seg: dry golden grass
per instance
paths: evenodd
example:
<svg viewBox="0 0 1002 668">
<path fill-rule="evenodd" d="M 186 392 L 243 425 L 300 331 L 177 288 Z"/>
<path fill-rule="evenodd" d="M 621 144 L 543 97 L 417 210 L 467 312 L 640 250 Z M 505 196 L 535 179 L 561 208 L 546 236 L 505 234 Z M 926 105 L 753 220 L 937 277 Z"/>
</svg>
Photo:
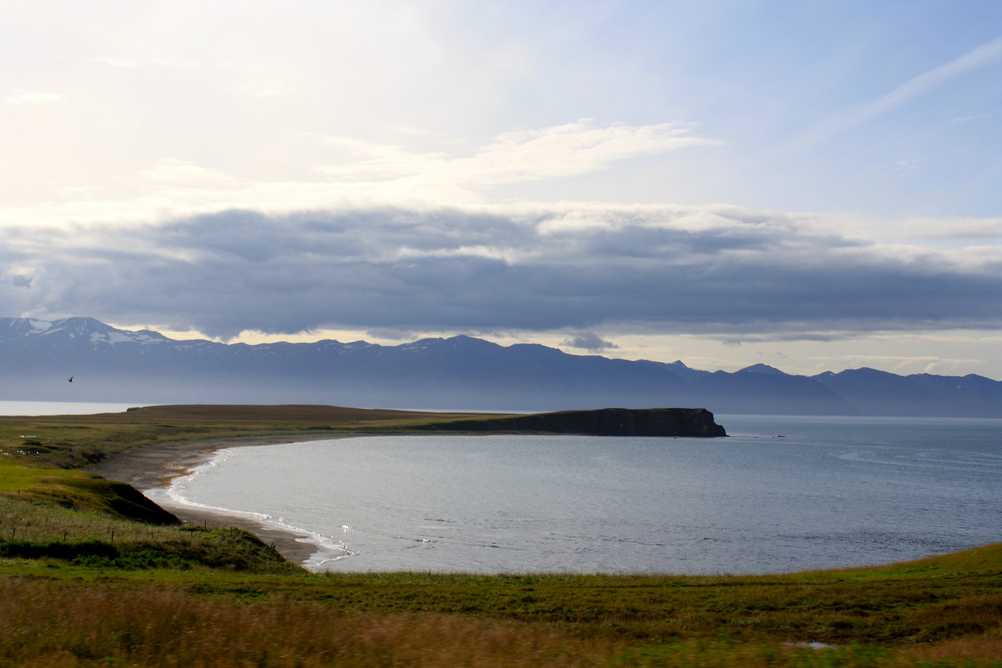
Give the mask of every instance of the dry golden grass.
<svg viewBox="0 0 1002 668">
<path fill-rule="evenodd" d="M 241 666 L 309 667 L 334 665 L 375 666 L 589 666 L 606 664 L 619 650 L 612 642 L 575 639 L 543 626 L 432 614 L 342 614 L 328 606 L 287 601 L 255 603 L 201 599 L 173 590 L 122 591 L 112 587 L 72 588 L 44 582 L 7 580 L 0 583 L 0 665 L 37 666 L 94 666 L 99 665 L 220 667 Z"/>
<path fill-rule="evenodd" d="M 990 665 L 1002 665 L 1002 638 L 997 635 L 993 637 L 985 636 L 957 639 L 944 642 L 903 652 L 902 656 L 918 661 L 962 664 L 968 662 L 973 665 L 988 663 Z"/>
<path fill-rule="evenodd" d="M 584 638 L 561 626 L 435 613 L 375 613 L 343 612 L 329 605 L 285 599 L 258 601 L 203 597 L 170 587 L 127 587 L 113 581 L 79 585 L 24 578 L 0 579 L 0 666 L 128 666 L 220 668 L 258 666 L 310 668 L 320 666 L 582 666 L 747 667 L 888 668 L 999 667 L 1002 645 L 1000 632 L 917 647 L 891 648 L 857 645 L 818 649 L 781 643 L 690 640 L 660 645 L 628 645 L 628 639 Z"/>
</svg>

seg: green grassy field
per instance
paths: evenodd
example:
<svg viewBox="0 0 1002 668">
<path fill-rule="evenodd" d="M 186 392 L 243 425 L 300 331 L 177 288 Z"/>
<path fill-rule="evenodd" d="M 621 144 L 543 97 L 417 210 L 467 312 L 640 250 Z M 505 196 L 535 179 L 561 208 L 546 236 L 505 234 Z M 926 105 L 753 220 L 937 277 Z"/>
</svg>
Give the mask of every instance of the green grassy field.
<svg viewBox="0 0 1002 668">
<path fill-rule="evenodd" d="M 64 466 L 148 442 L 308 430 L 405 429 L 428 416 L 408 414 L 319 416 L 316 411 L 288 408 L 264 415 L 237 417 L 244 409 L 218 412 L 202 408 L 115 417 L 2 419 L 2 446 L 18 448 L 21 435 L 31 434 L 49 450 L 43 454 L 13 454 L 0 458 L 0 666 L 383 666 L 406 665 L 449 666 L 1002 666 L 1002 544 L 906 563 L 878 567 L 769 576 L 700 577 L 580 575 L 312 574 L 282 560 L 273 549 L 243 531 L 179 526 L 135 500 L 126 489 Z"/>
</svg>

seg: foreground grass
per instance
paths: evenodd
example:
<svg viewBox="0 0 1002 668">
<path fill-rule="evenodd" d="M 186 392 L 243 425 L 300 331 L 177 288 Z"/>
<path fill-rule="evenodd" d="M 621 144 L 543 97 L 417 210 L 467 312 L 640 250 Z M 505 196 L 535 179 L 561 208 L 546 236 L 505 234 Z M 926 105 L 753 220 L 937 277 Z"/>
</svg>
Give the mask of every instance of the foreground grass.
<svg viewBox="0 0 1002 668">
<path fill-rule="evenodd" d="M 270 574 L 203 569 L 114 570 L 51 560 L 0 560 L 0 588 L 7 587 L 4 600 L 33 601 L 30 619 L 24 605 L 0 607 L 0 626 L 21 636 L 20 645 L 5 648 L 12 666 L 43 656 L 63 656 L 69 666 L 110 658 L 128 665 L 332 665 L 494 665 L 837 666 L 1000 666 L 1002 657 L 1002 544 L 949 555 L 882 567 L 758 577 L 699 577 L 572 575 L 477 576 L 406 573 L 372 574 Z M 86 609 L 101 610 L 99 616 L 70 616 L 75 601 L 89 601 Z M 836 646 L 815 650 L 800 643 L 825 642 Z M 189 660 L 210 647 L 200 664 Z"/>
<path fill-rule="evenodd" d="M 0 636 L 0 665 L 39 666 L 137 665 L 144 666 L 291 666 L 304 667 L 339 665 L 540 666 L 581 666 L 606 664 L 617 648 L 611 642 L 578 640 L 540 626 L 440 615 L 381 615 L 342 613 L 330 606 L 284 601 L 242 603 L 193 597 L 177 591 L 151 588 L 124 591 L 109 587 L 90 587 L 85 591 L 41 582 L 0 580 L 0 622 L 8 631 Z M 54 617 L 54 611 L 77 622 L 69 625 Z"/>
<path fill-rule="evenodd" d="M 0 665 L 285 666 L 371 665 L 476 666 L 872 666 L 1000 666 L 1000 598 L 987 596 L 921 605 L 898 602 L 899 614 L 908 624 L 928 625 L 941 614 L 962 614 L 969 628 L 949 631 L 956 637 L 927 641 L 875 642 L 864 637 L 830 648 L 814 649 L 796 644 L 805 637 L 740 623 L 742 616 L 757 614 L 741 607 L 750 597 L 732 598 L 729 586 L 692 579 L 685 583 L 640 583 L 628 578 L 514 578 L 512 583 L 483 588 L 485 578 L 409 575 L 332 577 L 311 576 L 211 578 L 205 574 L 153 572 L 153 583 L 132 573 L 127 577 L 72 568 L 0 578 Z M 528 580 L 536 583 L 540 601 L 565 601 L 559 615 L 513 614 L 494 596 L 516 594 Z M 583 587 L 585 599 L 604 590 L 640 601 L 643 609 L 614 611 L 602 595 L 596 604 L 579 600 L 570 606 L 556 590 Z M 835 606 L 838 600 L 824 596 L 813 604 L 786 612 L 784 625 L 810 631 L 810 610 Z M 664 586 L 686 589 L 673 597 L 678 605 L 655 612 L 647 595 Z M 430 594 L 437 589 L 450 590 L 446 596 L 480 602 L 475 610 L 441 612 L 442 600 Z M 672 620 L 689 630 L 679 637 L 659 638 L 653 627 Z M 972 632 L 971 624 L 989 624 L 988 631 Z M 711 627 L 698 618 L 709 614 L 717 618 Z M 18 571 L 18 564 L 8 562 L 3 570 Z M 876 599 L 889 606 L 886 592 Z M 858 619 L 873 613 L 849 615 Z"/>
</svg>

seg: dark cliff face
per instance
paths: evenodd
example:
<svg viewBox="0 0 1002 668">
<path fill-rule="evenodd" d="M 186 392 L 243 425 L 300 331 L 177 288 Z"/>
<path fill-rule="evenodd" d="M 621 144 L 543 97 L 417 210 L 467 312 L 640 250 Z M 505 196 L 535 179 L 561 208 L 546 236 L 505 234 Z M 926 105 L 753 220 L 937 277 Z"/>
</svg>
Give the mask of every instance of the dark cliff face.
<svg viewBox="0 0 1002 668">
<path fill-rule="evenodd" d="M 614 436 L 646 436 L 719 437 L 727 436 L 724 428 L 715 422 L 713 414 L 705 409 L 671 408 L 641 409 L 608 408 L 596 410 L 544 413 L 506 418 L 465 420 L 427 425 L 421 429 L 440 431 L 491 432 L 511 433 L 520 432 Z"/>
</svg>

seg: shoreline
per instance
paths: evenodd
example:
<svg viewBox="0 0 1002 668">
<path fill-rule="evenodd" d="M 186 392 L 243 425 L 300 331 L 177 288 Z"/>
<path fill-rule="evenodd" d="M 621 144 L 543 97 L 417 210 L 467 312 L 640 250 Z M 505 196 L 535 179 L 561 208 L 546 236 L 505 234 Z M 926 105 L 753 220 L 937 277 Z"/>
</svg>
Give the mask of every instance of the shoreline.
<svg viewBox="0 0 1002 668">
<path fill-rule="evenodd" d="M 312 572 L 324 572 L 323 564 L 339 559 L 320 559 L 337 550 L 336 540 L 305 528 L 288 525 L 281 520 L 249 510 L 200 506 L 196 502 L 180 503 L 168 496 L 168 490 L 175 480 L 195 473 L 197 468 L 208 465 L 223 449 L 305 443 L 388 434 L 382 431 L 345 430 L 297 432 L 278 431 L 253 435 L 219 437 L 188 441 L 155 442 L 113 454 L 103 461 L 82 469 L 107 479 L 130 484 L 161 507 L 177 516 L 184 524 L 197 527 L 216 528 L 234 527 L 247 531 L 274 548 L 288 561 Z M 759 576 L 884 566 L 902 561 L 900 556 L 887 561 L 881 560 L 850 565 L 796 567 L 791 570 L 744 572 L 723 571 L 714 574 L 722 576 Z M 997 544 L 993 541 L 951 547 L 945 551 L 924 551 L 915 556 L 904 557 L 905 561 L 935 557 L 963 550 Z M 624 572 L 617 574 L 638 575 L 697 575 L 692 573 L 660 572 Z M 393 430 L 394 435 L 430 435 L 427 433 L 405 430 Z M 450 435 L 484 436 L 482 432 L 456 432 L 445 432 Z"/>
<path fill-rule="evenodd" d="M 211 461 L 219 451 L 230 448 L 288 444 L 355 437 L 363 435 L 351 432 L 332 432 L 334 433 L 284 434 L 212 439 L 203 441 L 156 443 L 118 453 L 99 463 L 86 467 L 85 471 L 113 480 L 128 483 L 148 497 L 155 491 L 155 503 L 176 516 L 185 524 L 214 528 L 234 527 L 248 531 L 267 544 L 271 545 L 286 559 L 302 567 L 325 550 L 308 531 L 276 526 L 263 519 L 259 520 L 248 517 L 226 512 L 173 502 L 167 497 L 167 492 L 174 480 L 192 474 L 199 467 Z"/>
</svg>

